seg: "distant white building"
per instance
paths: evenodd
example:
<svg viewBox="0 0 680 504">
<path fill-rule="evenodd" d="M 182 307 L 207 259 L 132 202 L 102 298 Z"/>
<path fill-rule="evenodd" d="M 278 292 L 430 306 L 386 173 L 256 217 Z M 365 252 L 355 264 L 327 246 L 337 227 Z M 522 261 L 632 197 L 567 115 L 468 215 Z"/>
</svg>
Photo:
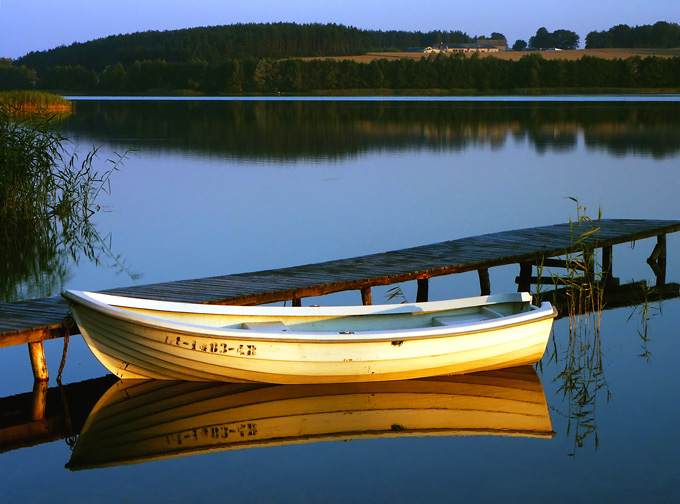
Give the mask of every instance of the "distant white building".
<svg viewBox="0 0 680 504">
<path fill-rule="evenodd" d="M 407 52 L 422 52 L 427 54 L 436 53 L 492 53 L 507 50 L 507 42 L 503 40 L 482 39 L 474 43 L 439 43 L 426 47 L 407 48 Z"/>
<path fill-rule="evenodd" d="M 499 48 L 491 43 L 484 42 L 482 43 L 454 44 L 450 44 L 448 50 L 451 52 L 474 53 L 490 53 L 499 52 Z"/>
</svg>

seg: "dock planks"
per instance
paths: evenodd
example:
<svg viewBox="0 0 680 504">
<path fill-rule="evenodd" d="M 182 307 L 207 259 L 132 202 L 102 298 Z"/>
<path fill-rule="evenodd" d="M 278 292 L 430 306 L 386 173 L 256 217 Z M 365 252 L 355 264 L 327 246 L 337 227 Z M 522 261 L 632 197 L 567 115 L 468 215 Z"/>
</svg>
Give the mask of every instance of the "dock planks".
<svg viewBox="0 0 680 504">
<path fill-rule="evenodd" d="M 578 225 L 568 223 L 494 233 L 376 254 L 300 266 L 230 275 L 111 289 L 103 292 L 121 295 L 184 302 L 234 304 L 258 304 L 317 296 L 348 290 L 366 290 L 373 286 L 385 285 L 477 270 L 481 271 L 501 265 L 536 263 L 548 258 L 563 256 L 573 250 L 579 234 L 588 230 L 590 224 L 585 222 L 580 230 L 571 231 Z M 0 304 L 0 347 L 31 343 L 64 336 L 69 322 L 67 306 L 60 296 Z M 680 220 L 636 220 L 606 219 L 592 224 L 600 229 L 588 236 L 585 242 L 590 250 L 653 237 L 663 237 L 667 234 L 680 231 Z M 78 333 L 77 327 L 72 327 L 70 333 Z"/>
</svg>

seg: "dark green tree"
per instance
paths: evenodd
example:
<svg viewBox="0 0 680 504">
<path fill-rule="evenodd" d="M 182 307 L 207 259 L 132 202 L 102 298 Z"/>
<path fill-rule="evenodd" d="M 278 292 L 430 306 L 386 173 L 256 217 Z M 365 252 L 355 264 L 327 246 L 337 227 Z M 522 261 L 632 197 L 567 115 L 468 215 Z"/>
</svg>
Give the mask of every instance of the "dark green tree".
<svg viewBox="0 0 680 504">
<path fill-rule="evenodd" d="M 275 63 L 267 59 L 260 59 L 257 63 L 254 69 L 252 78 L 254 91 L 263 93 L 268 92 L 276 91 L 275 76 Z"/>
<path fill-rule="evenodd" d="M 36 80 L 36 72 L 27 68 L 25 65 L 17 66 L 13 65 L 11 59 L 5 58 L 0 58 L 0 90 L 27 90 L 32 89 Z"/>
<path fill-rule="evenodd" d="M 125 92 L 127 82 L 127 73 L 123 65 L 120 62 L 112 66 L 107 66 L 101 74 L 99 86 L 100 90 L 115 93 Z"/>
<path fill-rule="evenodd" d="M 510 84 L 512 88 L 535 88 L 542 86 L 541 78 L 542 68 L 545 60 L 540 54 L 534 53 L 523 55 L 520 59 L 512 68 L 511 73 Z"/>
<path fill-rule="evenodd" d="M 578 48 L 579 42 L 579 37 L 575 32 L 567 30 L 561 29 L 551 33 L 544 27 L 537 29 L 536 35 L 530 38 L 529 42 L 529 46 L 533 48 L 545 48 L 573 49 Z"/>
<path fill-rule="evenodd" d="M 282 60 L 277 63 L 279 74 L 277 89 L 281 91 L 296 93 L 302 92 L 305 88 L 305 78 L 304 71 L 305 69 L 303 61 L 296 59 L 291 59 L 287 60 Z"/>
<path fill-rule="evenodd" d="M 512 50 L 517 51 L 523 51 L 527 46 L 527 42 L 523 40 L 519 39 L 517 40 L 516 40 L 512 47 Z"/>
<path fill-rule="evenodd" d="M 553 39 L 551 35 L 545 27 L 540 27 L 537 31 L 535 35 L 529 39 L 529 46 L 532 48 L 548 48 L 553 47 Z"/>
<path fill-rule="evenodd" d="M 368 88 L 377 89 L 385 87 L 385 78 L 379 60 L 372 60 L 366 68 L 364 74 L 364 79 L 366 83 Z"/>
<path fill-rule="evenodd" d="M 94 92 L 98 83 L 98 76 L 96 72 L 86 70 L 83 66 L 79 65 L 73 66 L 59 66 L 47 69 L 41 76 L 38 82 L 38 88 L 45 90 L 66 90 L 76 92 L 89 93 Z"/>
<path fill-rule="evenodd" d="M 234 60 L 232 66 L 231 71 L 231 75 L 229 75 L 227 82 L 227 92 L 232 93 L 242 93 L 244 89 L 245 80 L 244 75 L 241 64 L 238 60 Z"/>
<path fill-rule="evenodd" d="M 554 47 L 565 50 L 570 50 L 577 49 L 579 45 L 580 38 L 575 32 L 561 29 L 557 30 L 551 34 L 554 42 Z"/>
</svg>

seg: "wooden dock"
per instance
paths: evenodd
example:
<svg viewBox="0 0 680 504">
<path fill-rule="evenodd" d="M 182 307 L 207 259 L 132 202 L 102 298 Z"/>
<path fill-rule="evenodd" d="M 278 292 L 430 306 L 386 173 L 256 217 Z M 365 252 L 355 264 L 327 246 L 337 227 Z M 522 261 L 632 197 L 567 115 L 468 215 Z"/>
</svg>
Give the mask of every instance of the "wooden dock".
<svg viewBox="0 0 680 504">
<path fill-rule="evenodd" d="M 481 294 L 491 293 L 488 268 L 519 263 L 519 290 L 529 291 L 534 266 L 576 252 L 602 250 L 602 269 L 605 276 L 611 271 L 612 247 L 619 244 L 657 237 L 656 242 L 647 261 L 657 276 L 657 286 L 665 283 L 666 259 L 666 235 L 680 230 L 680 220 L 629 220 L 607 219 L 591 223 L 585 222 L 577 230 L 577 224 L 568 223 L 488 234 L 377 254 L 293 267 L 206 278 L 111 289 L 104 292 L 129 296 L 187 302 L 250 305 L 290 300 L 296 306 L 304 298 L 351 290 L 360 291 L 363 304 L 371 304 L 371 287 L 414 281 L 418 282 L 417 301 L 428 300 L 428 278 L 477 270 L 479 274 Z M 61 297 L 57 297 L 0 304 L 0 347 L 28 344 L 35 379 L 47 379 L 42 341 L 78 332 Z"/>
</svg>

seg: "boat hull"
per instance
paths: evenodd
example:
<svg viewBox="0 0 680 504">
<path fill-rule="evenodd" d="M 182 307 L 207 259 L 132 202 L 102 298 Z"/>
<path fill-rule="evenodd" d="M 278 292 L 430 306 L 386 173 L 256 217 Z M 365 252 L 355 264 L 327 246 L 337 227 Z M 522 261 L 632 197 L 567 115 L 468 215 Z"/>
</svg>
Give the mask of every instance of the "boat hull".
<svg viewBox="0 0 680 504">
<path fill-rule="evenodd" d="M 88 345 L 96 357 L 109 371 L 122 378 L 153 378 L 158 379 L 296 384 L 386 381 L 475 372 L 536 363 L 543 356 L 556 312 L 550 306 L 498 319 L 478 319 L 456 324 L 393 330 L 341 331 L 333 333 L 267 329 L 262 331 L 215 327 L 162 319 L 67 296 L 74 316 Z M 429 320 L 436 319 L 425 303 L 419 303 L 417 314 L 429 313 Z"/>
</svg>

